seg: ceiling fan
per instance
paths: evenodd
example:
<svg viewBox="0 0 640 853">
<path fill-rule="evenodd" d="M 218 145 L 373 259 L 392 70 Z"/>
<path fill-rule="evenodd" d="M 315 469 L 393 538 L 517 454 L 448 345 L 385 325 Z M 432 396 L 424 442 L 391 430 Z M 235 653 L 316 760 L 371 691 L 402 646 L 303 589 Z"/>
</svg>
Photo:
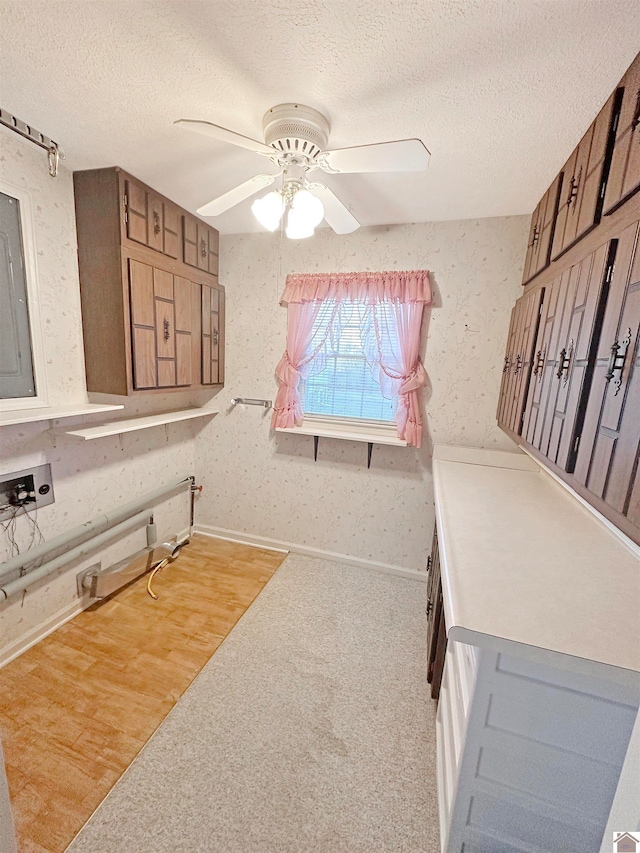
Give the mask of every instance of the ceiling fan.
<svg viewBox="0 0 640 853">
<path fill-rule="evenodd" d="M 318 170 L 331 174 L 417 171 L 426 169 L 431 155 L 420 139 L 407 139 L 339 149 L 327 150 L 330 126 L 328 120 L 315 109 L 301 104 L 287 103 L 270 108 L 263 118 L 264 143 L 207 121 L 181 119 L 173 123 L 194 131 L 249 150 L 265 157 L 280 170 L 275 174 L 259 174 L 217 197 L 197 210 L 202 216 L 217 216 L 269 186 L 282 176 L 282 187 L 253 202 L 252 211 L 260 223 L 270 231 L 275 231 L 288 209 L 286 235 L 295 240 L 311 236 L 323 218 L 337 234 L 346 234 L 356 230 L 360 223 L 332 191 L 322 182 L 308 180 L 308 174 Z"/>
</svg>

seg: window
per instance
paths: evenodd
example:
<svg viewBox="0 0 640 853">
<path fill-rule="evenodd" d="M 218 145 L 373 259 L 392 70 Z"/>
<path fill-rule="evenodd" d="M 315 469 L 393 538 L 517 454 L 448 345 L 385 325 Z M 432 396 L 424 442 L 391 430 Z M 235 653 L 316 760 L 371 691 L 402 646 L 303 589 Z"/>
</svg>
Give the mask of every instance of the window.
<svg viewBox="0 0 640 853">
<path fill-rule="evenodd" d="M 24 191 L 0 183 L 0 400 L 4 401 L 2 408 L 23 408 L 46 405 L 44 394 L 44 372 L 36 290 L 35 257 L 29 197 Z"/>
<path fill-rule="evenodd" d="M 385 422 L 394 422 L 398 397 L 388 399 L 383 396 L 379 383 L 375 380 L 365 352 L 365 342 L 373 324 L 372 307 L 361 303 L 344 302 L 337 306 L 335 302 L 325 300 L 315 320 L 310 350 L 317 352 L 309 366 L 309 372 L 304 382 L 303 405 L 305 413 L 314 416 L 329 416 Z"/>
</svg>

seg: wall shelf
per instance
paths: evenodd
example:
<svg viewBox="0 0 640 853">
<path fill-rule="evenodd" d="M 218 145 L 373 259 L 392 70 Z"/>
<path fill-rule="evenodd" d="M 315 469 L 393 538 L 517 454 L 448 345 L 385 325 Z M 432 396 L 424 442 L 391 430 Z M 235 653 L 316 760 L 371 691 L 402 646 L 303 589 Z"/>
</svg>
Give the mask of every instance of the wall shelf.
<svg viewBox="0 0 640 853">
<path fill-rule="evenodd" d="M 120 404 L 114 405 L 82 403 L 32 408 L 0 411 L 0 426 L 5 426 L 35 422 L 102 413 L 123 409 L 124 405 Z"/>
<path fill-rule="evenodd" d="M 131 432 L 147 429 L 152 427 L 200 418 L 215 416 L 219 412 L 206 408 L 190 408 L 188 409 L 117 421 L 113 421 L 98 425 L 84 428 L 69 430 L 61 430 L 64 434 L 76 437 L 86 441 Z"/>
</svg>

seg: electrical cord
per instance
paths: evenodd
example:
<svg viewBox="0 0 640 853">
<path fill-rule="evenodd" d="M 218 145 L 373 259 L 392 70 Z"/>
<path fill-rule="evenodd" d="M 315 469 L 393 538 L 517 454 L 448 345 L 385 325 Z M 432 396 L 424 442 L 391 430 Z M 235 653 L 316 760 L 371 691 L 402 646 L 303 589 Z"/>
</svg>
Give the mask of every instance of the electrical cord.
<svg viewBox="0 0 640 853">
<path fill-rule="evenodd" d="M 167 556 L 156 565 L 151 572 L 148 579 L 147 586 L 147 592 L 154 600 L 158 600 L 159 596 L 153 591 L 152 587 L 152 583 L 157 573 L 165 566 L 170 562 L 170 558 Z"/>
</svg>

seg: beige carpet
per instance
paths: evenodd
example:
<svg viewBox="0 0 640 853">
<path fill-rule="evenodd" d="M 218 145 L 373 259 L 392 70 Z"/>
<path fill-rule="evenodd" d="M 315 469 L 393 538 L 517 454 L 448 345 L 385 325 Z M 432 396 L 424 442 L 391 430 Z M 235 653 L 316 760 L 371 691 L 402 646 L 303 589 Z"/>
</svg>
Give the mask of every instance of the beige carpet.
<svg viewBox="0 0 640 853">
<path fill-rule="evenodd" d="M 439 853 L 435 764 L 435 709 L 427 691 L 425 656 L 425 583 L 293 555 L 289 556 L 70 847 L 70 853 L 294 853 Z"/>
</svg>

